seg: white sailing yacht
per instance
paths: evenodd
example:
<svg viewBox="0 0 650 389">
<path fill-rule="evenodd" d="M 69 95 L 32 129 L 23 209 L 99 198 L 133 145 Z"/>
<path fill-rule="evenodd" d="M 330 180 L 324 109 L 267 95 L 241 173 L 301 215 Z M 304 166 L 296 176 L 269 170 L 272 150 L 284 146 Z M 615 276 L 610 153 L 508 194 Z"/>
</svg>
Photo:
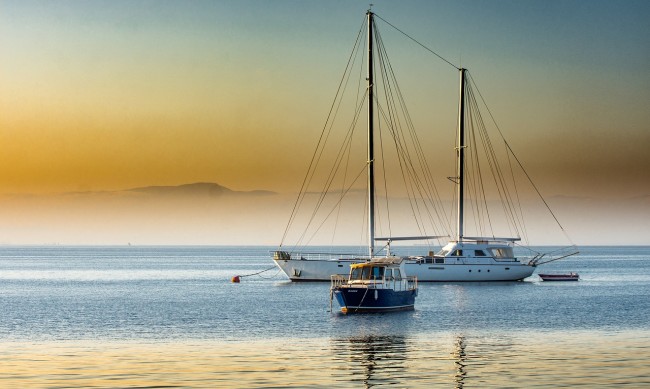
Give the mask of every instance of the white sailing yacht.
<svg viewBox="0 0 650 389">
<path fill-rule="evenodd" d="M 423 255 L 402 257 L 406 274 L 417 277 L 419 282 L 490 281 L 509 281 L 522 280 L 532 275 L 544 254 L 536 253 L 526 258 L 516 258 L 514 247 L 521 237 L 466 236 L 464 232 L 467 158 L 466 123 L 476 121 L 466 114 L 467 99 L 466 95 L 468 79 L 466 69 L 457 67 L 436 54 L 440 58 L 457 69 L 460 77 L 460 95 L 458 113 L 456 156 L 457 176 L 450 178 L 456 185 L 455 233 L 444 236 L 433 235 L 375 237 L 376 200 L 375 165 L 375 123 L 376 117 L 384 118 L 384 126 L 390 126 L 391 114 L 384 111 L 403 103 L 400 95 L 398 104 L 389 102 L 380 106 L 376 95 L 375 56 L 381 61 L 386 61 L 386 54 L 374 21 L 376 15 L 369 10 L 366 17 L 367 31 L 366 49 L 367 59 L 367 74 L 365 88 L 367 107 L 367 158 L 366 163 L 367 181 L 367 231 L 368 247 L 367 255 L 309 253 L 281 246 L 272 254 L 275 263 L 291 281 L 329 281 L 332 275 L 347 275 L 350 271 L 350 265 L 382 256 L 392 257 L 390 243 L 402 241 L 428 241 L 445 238 L 449 241 L 436 255 L 431 250 Z M 304 200 L 314 161 L 324 150 L 317 148 L 289 222 L 293 221 L 296 210 Z M 382 95 L 398 88 L 386 81 L 386 75 L 393 76 L 392 65 L 381 62 L 382 82 L 390 84 Z M 351 185 L 342 188 L 338 193 L 342 196 L 350 191 Z M 408 157 L 400 160 L 407 166 L 412 160 Z M 339 157 L 336 163 L 339 170 L 343 157 Z M 377 242 L 386 243 L 378 250 L 375 246 Z M 399 144 L 403 140 L 394 138 L 394 143 Z M 323 193 L 332 186 L 330 180 Z M 563 257 L 558 256 L 542 263 Z M 375 50 L 378 39 L 380 46 Z M 402 151 L 407 147 L 401 145 Z"/>
</svg>

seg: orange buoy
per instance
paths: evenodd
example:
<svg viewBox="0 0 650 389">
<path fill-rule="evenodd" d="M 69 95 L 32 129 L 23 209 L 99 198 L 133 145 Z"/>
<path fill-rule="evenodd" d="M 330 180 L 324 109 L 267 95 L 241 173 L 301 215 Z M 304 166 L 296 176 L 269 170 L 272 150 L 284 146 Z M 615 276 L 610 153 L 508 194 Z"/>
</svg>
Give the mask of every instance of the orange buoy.
<svg viewBox="0 0 650 389">
<path fill-rule="evenodd" d="M 238 283 L 240 282 L 240 278 L 237 274 L 236 276 L 233 276 L 231 280 L 233 284 L 234 283 Z"/>
</svg>

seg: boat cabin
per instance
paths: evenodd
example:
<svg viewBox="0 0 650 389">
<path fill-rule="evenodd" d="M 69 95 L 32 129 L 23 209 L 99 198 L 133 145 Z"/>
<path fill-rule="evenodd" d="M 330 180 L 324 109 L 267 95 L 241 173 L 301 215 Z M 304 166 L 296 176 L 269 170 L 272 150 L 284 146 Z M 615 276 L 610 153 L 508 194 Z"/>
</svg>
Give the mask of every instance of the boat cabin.
<svg viewBox="0 0 650 389">
<path fill-rule="evenodd" d="M 417 294 L 417 277 L 406 277 L 403 267 L 406 259 L 398 257 L 385 257 L 383 258 L 375 258 L 366 262 L 352 264 L 348 279 L 337 275 L 331 277 L 330 304 L 334 296 L 341 307 L 342 313 L 359 312 L 381 312 L 413 309 L 415 298 Z"/>
<path fill-rule="evenodd" d="M 444 246 L 439 252 L 434 255 L 437 257 L 462 258 L 493 258 L 497 260 L 515 260 L 514 250 L 512 246 L 506 242 L 488 241 L 472 241 L 468 242 L 464 241 L 459 242 L 453 241 Z"/>
<path fill-rule="evenodd" d="M 399 290 L 411 289 L 417 286 L 415 277 L 407 277 L 403 268 L 404 258 L 398 257 L 386 257 L 384 258 L 375 258 L 370 261 L 350 265 L 350 273 L 347 281 L 347 285 L 356 287 L 379 288 L 387 288 Z"/>
<path fill-rule="evenodd" d="M 402 273 L 399 266 L 388 266 L 388 264 L 367 262 L 367 263 L 352 264 L 349 279 L 350 283 L 356 281 L 358 282 L 384 280 L 383 279 L 389 280 L 402 279 Z"/>
</svg>

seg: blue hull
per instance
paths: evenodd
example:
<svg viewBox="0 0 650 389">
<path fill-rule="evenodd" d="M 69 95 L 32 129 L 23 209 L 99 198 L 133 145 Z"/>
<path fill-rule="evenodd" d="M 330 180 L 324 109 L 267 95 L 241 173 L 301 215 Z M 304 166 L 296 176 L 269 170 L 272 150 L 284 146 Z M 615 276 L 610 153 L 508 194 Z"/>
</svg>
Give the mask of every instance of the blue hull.
<svg viewBox="0 0 650 389">
<path fill-rule="evenodd" d="M 348 287 L 334 289 L 334 294 L 341 308 L 342 312 L 347 313 L 378 312 L 409 310 L 414 309 L 415 298 L 417 295 L 417 289 L 402 291 L 395 291 L 391 289 L 373 289 Z"/>
</svg>

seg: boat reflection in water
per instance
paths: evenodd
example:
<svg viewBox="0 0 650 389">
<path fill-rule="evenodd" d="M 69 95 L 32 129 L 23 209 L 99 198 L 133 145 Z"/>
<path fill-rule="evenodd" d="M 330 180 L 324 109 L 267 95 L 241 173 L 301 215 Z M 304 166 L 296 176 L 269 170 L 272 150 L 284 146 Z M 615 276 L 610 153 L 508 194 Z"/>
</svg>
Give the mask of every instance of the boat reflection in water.
<svg viewBox="0 0 650 389">
<path fill-rule="evenodd" d="M 408 382 L 403 379 L 410 375 L 406 366 L 409 351 L 408 342 L 404 336 L 383 336 L 372 335 L 332 340 L 333 356 L 337 363 L 344 367 L 343 371 L 338 369 L 334 378 L 337 382 L 344 382 L 363 383 L 364 387 L 368 388 L 381 385 L 403 385 Z"/>
<path fill-rule="evenodd" d="M 368 388 L 376 386 L 415 387 L 427 387 L 434 386 L 453 387 L 460 389 L 464 387 L 467 375 L 466 339 L 464 335 L 444 336 L 438 339 L 430 340 L 399 335 L 368 335 L 335 339 L 331 339 L 333 363 L 337 368 L 332 370 L 333 387 L 338 387 L 344 383 Z"/>
</svg>

